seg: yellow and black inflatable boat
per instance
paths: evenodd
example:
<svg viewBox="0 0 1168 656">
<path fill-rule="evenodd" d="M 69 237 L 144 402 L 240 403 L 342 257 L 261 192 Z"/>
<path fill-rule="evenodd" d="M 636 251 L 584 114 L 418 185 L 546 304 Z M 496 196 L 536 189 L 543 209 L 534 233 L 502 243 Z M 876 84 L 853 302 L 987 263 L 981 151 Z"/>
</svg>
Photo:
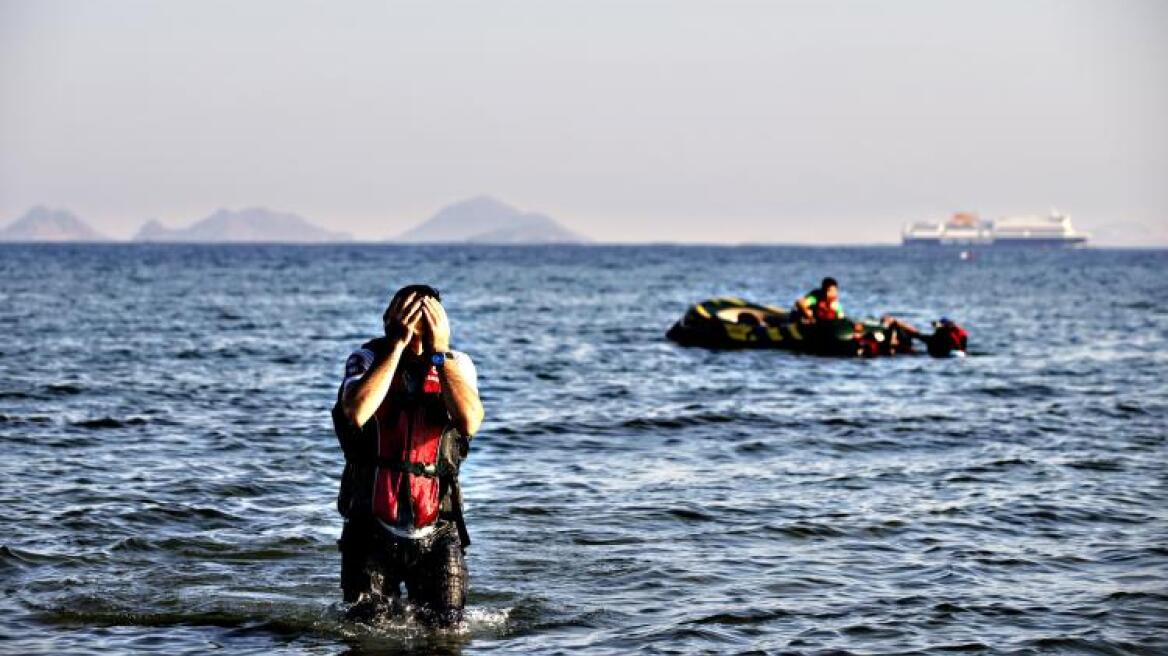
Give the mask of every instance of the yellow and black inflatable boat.
<svg viewBox="0 0 1168 656">
<path fill-rule="evenodd" d="M 721 297 L 703 301 L 691 306 L 680 320 L 668 330 L 667 338 L 684 346 L 695 346 L 716 349 L 783 349 L 815 354 L 848 357 L 882 355 L 911 351 L 911 337 L 877 321 L 842 319 L 804 323 L 794 318 L 789 311 L 774 307 L 754 304 L 736 297 Z"/>
</svg>

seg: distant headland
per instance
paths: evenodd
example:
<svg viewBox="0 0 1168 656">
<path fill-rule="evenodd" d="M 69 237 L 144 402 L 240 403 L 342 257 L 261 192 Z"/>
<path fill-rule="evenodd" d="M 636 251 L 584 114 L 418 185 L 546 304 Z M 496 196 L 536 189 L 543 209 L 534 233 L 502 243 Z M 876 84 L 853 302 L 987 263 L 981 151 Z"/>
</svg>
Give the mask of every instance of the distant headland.
<svg viewBox="0 0 1168 656">
<path fill-rule="evenodd" d="M 296 214 L 272 211 L 261 206 L 236 210 L 221 209 L 185 228 L 167 228 L 156 220 L 149 221 L 140 228 L 133 240 L 140 242 L 185 242 L 190 243 L 253 242 L 310 243 L 346 241 L 352 240 L 347 233 L 331 231 L 316 225 Z"/>
<path fill-rule="evenodd" d="M 51 208 L 44 206 L 34 206 L 10 224 L 0 229 L 0 242 L 109 242 L 109 238 L 94 229 L 68 210 Z"/>
<path fill-rule="evenodd" d="M 591 240 L 567 229 L 546 215 L 521 211 L 503 202 L 489 196 L 482 195 L 446 206 L 426 221 L 398 236 L 394 241 L 413 243 L 432 242 L 492 243 L 496 244 L 545 243 L 583 243 Z"/>
</svg>

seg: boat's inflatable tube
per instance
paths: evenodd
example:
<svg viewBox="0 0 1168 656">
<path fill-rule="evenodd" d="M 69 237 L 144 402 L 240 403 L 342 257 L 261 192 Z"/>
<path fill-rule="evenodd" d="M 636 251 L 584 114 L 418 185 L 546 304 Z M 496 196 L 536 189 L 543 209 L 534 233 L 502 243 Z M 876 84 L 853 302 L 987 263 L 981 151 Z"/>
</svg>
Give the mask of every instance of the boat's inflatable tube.
<svg viewBox="0 0 1168 656">
<path fill-rule="evenodd" d="M 933 335 L 920 335 L 900 327 L 895 321 L 889 324 L 880 321 L 843 319 L 820 321 L 808 324 L 794 318 L 790 312 L 775 307 L 753 304 L 739 298 L 721 297 L 700 302 L 690 307 L 683 317 L 666 332 L 667 338 L 683 346 L 695 346 L 716 349 L 740 349 L 744 348 L 779 349 L 839 357 L 873 356 L 912 352 L 912 341 L 916 336 L 932 347 Z M 931 347 L 929 352 L 936 355 L 948 355 L 950 348 L 943 354 Z"/>
</svg>

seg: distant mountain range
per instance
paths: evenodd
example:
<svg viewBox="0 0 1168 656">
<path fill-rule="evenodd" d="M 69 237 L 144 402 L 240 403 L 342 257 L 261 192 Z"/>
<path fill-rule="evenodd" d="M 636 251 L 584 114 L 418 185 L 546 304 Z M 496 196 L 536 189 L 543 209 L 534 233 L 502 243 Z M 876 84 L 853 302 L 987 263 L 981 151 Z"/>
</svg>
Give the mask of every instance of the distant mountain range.
<svg viewBox="0 0 1168 656">
<path fill-rule="evenodd" d="M 298 243 L 344 241 L 350 240 L 351 236 L 345 233 L 330 231 L 315 225 L 295 214 L 277 212 L 261 207 L 254 207 L 236 211 L 222 209 L 185 228 L 167 228 L 156 220 L 147 221 L 134 237 L 134 241 L 155 242 L 264 242 Z"/>
<path fill-rule="evenodd" d="M 590 241 L 584 237 L 565 228 L 544 214 L 523 212 L 490 196 L 478 196 L 445 207 L 423 223 L 401 234 L 395 241 L 412 243 L 429 242 L 461 242 L 507 244 L 532 243 L 576 243 Z"/>
<path fill-rule="evenodd" d="M 62 209 L 52 209 L 41 205 L 29 209 L 26 213 L 4 228 L 0 229 L 0 241 L 15 242 L 92 242 L 107 241 L 107 238 L 70 212 Z"/>
<path fill-rule="evenodd" d="M 479 196 L 444 207 L 432 217 L 393 240 L 407 243 L 444 242 L 509 244 L 532 243 L 581 243 L 588 239 L 565 228 L 546 215 L 522 211 L 488 196 Z M 270 210 L 261 206 L 237 210 L 221 209 L 189 226 L 178 228 L 167 227 L 157 220 L 147 221 L 132 239 L 137 242 L 173 242 L 196 243 L 250 242 L 302 243 L 350 241 L 351 235 L 322 228 L 295 214 Z M 0 241 L 75 241 L 79 242 L 110 241 L 69 211 L 38 206 L 29 210 L 17 220 L 0 230 Z"/>
</svg>

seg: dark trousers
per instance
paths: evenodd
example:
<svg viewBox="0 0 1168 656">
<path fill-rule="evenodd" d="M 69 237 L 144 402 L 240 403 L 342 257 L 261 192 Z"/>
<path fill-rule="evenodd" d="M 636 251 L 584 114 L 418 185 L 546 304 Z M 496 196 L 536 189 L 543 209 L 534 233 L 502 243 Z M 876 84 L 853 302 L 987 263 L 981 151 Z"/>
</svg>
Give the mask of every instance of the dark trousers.
<svg viewBox="0 0 1168 656">
<path fill-rule="evenodd" d="M 389 612 L 394 602 L 400 598 L 402 584 L 423 621 L 438 624 L 448 624 L 461 621 L 467 595 L 468 573 L 460 540 L 453 524 L 441 520 L 435 532 L 420 541 L 395 537 L 372 521 L 350 521 L 346 523 L 339 543 L 342 554 L 342 587 L 345 601 L 353 604 L 348 614 L 350 619 L 367 621 L 379 614 Z"/>
</svg>

